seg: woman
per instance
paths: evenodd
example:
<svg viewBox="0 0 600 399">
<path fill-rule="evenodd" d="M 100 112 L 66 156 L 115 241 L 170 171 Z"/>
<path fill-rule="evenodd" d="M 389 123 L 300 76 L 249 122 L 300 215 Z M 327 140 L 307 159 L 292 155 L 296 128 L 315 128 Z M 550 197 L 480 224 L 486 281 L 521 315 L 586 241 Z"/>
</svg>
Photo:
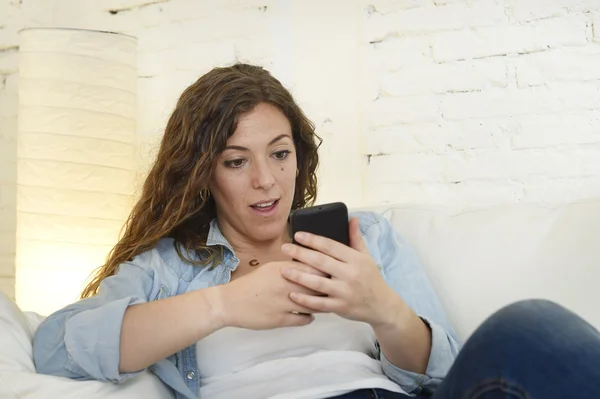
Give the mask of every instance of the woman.
<svg viewBox="0 0 600 399">
<path fill-rule="evenodd" d="M 493 336 L 493 331 L 460 354 L 473 357 L 451 369 L 456 376 L 442 384 L 460 349 L 444 312 L 414 254 L 386 220 L 373 213 L 354 213 L 350 221 L 350 248 L 318 236 L 300 234 L 295 237 L 302 246 L 292 245 L 286 225 L 290 211 L 312 204 L 316 197 L 317 137 L 312 126 L 286 89 L 264 69 L 241 64 L 212 70 L 184 91 L 167 125 L 156 162 L 144 184 L 142 195 L 128 219 L 125 233 L 83 293 L 82 300 L 49 316 L 37 330 L 34 340 L 34 358 L 38 372 L 73 378 L 121 382 L 148 368 L 176 392 L 178 398 L 251 398 L 402 397 L 436 393 L 436 397 L 460 397 L 487 378 L 471 379 L 463 372 L 478 365 L 479 348 Z M 549 306 L 531 302 L 507 309 L 521 317 L 529 306 Z M 475 391 L 476 395 L 503 391 L 506 385 Z M 484 327 L 503 318 L 495 315 Z"/>
</svg>

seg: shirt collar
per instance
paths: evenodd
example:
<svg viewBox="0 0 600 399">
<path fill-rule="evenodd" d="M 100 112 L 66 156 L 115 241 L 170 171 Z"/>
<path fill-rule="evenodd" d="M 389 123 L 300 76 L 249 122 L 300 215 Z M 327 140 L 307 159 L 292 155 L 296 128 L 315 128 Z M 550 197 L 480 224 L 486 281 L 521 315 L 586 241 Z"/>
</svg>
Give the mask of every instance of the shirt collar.
<svg viewBox="0 0 600 399">
<path fill-rule="evenodd" d="M 228 241 L 223 235 L 219 228 L 216 217 L 210 221 L 209 231 L 206 243 L 207 246 L 215 246 L 220 245 L 225 247 L 234 255 L 236 255 L 231 245 Z"/>
</svg>

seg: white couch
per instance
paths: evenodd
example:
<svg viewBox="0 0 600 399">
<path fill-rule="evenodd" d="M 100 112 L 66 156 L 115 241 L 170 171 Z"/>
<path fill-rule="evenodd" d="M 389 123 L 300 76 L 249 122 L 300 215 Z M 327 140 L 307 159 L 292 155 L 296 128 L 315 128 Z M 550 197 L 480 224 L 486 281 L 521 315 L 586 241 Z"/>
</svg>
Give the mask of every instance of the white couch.
<svg viewBox="0 0 600 399">
<path fill-rule="evenodd" d="M 600 243 L 600 199 L 593 201 L 564 205 L 553 208 L 521 204 L 510 205 L 459 213 L 440 210 L 398 206 L 371 208 L 386 215 L 416 249 L 460 337 L 465 340 L 487 316 L 504 305 L 525 298 L 546 298 L 560 303 L 584 317 L 596 327 L 600 327 Z M 42 317 L 33 313 L 21 312 L 8 298 L 0 296 L 0 398 L 13 399 L 56 398 L 136 398 L 153 399 L 173 397 L 153 375 L 146 374 L 121 386 L 96 382 L 80 382 L 33 374 L 34 368 L 31 356 L 31 336 Z"/>
</svg>

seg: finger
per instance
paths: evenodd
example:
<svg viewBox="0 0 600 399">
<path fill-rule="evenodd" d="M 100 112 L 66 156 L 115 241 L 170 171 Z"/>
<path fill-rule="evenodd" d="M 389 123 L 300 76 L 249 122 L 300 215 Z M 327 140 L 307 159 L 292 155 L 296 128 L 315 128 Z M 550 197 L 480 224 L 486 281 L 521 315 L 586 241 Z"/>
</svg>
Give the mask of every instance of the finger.
<svg viewBox="0 0 600 399">
<path fill-rule="evenodd" d="M 282 246 L 282 252 L 296 260 L 325 274 L 338 278 L 344 273 L 344 265 L 337 260 L 326 254 L 307 248 L 302 247 L 298 245 L 288 243 Z"/>
<path fill-rule="evenodd" d="M 331 296 L 336 296 L 338 290 L 336 289 L 339 281 L 308 273 L 292 268 L 284 268 L 282 272 L 283 276 L 290 281 L 314 291 Z"/>
<path fill-rule="evenodd" d="M 317 297 L 300 293 L 294 292 L 290 294 L 290 299 L 294 302 L 306 308 L 312 309 L 317 312 L 324 313 L 336 312 L 341 307 L 341 303 L 339 299 L 327 297 Z"/>
<path fill-rule="evenodd" d="M 343 262 L 347 262 L 352 256 L 354 251 L 349 247 L 341 243 L 326 237 L 320 236 L 305 232 L 297 232 L 294 236 L 295 240 L 302 245 L 309 248 L 328 255 Z"/>
<path fill-rule="evenodd" d="M 360 252 L 368 253 L 368 249 L 366 244 L 362 236 L 360 231 L 359 220 L 356 218 L 352 218 L 349 223 L 350 247 Z"/>
<path fill-rule="evenodd" d="M 319 276 L 324 276 L 329 277 L 331 276 L 327 274 L 306 264 L 302 263 L 298 261 L 292 261 L 294 262 L 289 262 L 289 267 L 290 267 L 301 270 L 307 273 L 313 274 Z"/>
</svg>

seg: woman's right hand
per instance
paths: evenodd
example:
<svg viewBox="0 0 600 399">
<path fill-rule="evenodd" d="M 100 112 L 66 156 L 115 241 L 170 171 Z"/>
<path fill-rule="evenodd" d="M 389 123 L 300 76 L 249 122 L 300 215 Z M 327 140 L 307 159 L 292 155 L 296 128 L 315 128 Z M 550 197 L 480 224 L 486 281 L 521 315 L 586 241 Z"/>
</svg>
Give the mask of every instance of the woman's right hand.
<svg viewBox="0 0 600 399">
<path fill-rule="evenodd" d="M 258 330 L 271 329 L 282 327 L 301 326 L 312 323 L 314 310 L 302 307 L 290 299 L 290 292 L 301 292 L 311 295 L 323 295 L 291 282 L 282 276 L 282 268 L 296 268 L 306 272 L 322 275 L 320 271 L 297 261 L 268 262 L 256 270 L 229 283 L 214 287 L 213 294 L 211 300 L 216 316 L 220 321 L 222 326 L 227 326 Z"/>
</svg>

